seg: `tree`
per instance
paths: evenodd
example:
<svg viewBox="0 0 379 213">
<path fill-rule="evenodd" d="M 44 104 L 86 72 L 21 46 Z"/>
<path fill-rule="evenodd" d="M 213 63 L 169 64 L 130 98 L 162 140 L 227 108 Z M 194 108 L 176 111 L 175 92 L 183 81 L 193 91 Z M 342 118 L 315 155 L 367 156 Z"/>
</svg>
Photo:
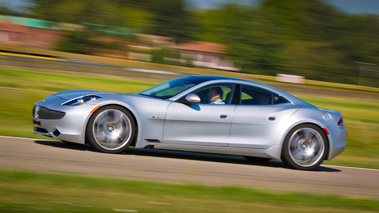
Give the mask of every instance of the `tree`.
<svg viewBox="0 0 379 213">
<path fill-rule="evenodd" d="M 103 30 L 97 28 L 106 28 L 110 26 L 129 27 L 143 33 L 172 37 L 178 41 L 187 40 L 194 40 L 221 43 L 228 46 L 227 52 L 231 59 L 242 67 L 243 72 L 272 75 L 283 73 L 302 75 L 307 78 L 339 82 L 356 83 L 359 72 L 356 61 L 379 65 L 379 15 L 353 15 L 344 13 L 327 4 L 325 0 L 263 0 L 258 8 L 252 6 L 233 3 L 223 4 L 214 9 L 206 10 L 190 11 L 185 0 L 65 0 L 58 1 L 52 0 L 34 0 L 35 5 L 32 9 L 35 18 L 53 21 L 75 23 L 89 23 L 87 31 L 89 39 Z M 162 58 L 163 50 L 155 53 L 157 60 Z M 375 76 L 371 82 L 379 81 Z M 71 40 L 76 41 L 72 36 Z"/>
<path fill-rule="evenodd" d="M 223 4 L 217 9 L 202 11 L 198 13 L 201 30 L 196 34 L 201 40 L 226 44 L 229 46 L 228 52 L 234 62 L 240 63 L 244 72 L 272 75 L 279 72 L 304 76 L 311 79 L 350 83 L 357 83 L 358 71 L 356 61 L 379 64 L 379 37 L 375 35 L 379 34 L 379 15 L 351 15 L 343 13 L 327 4 L 322 0 L 294 0 L 290 1 L 284 0 L 264 0 L 259 8 L 255 8 L 236 4 Z"/>
<path fill-rule="evenodd" d="M 0 5 L 0 14 L 3 15 L 19 16 L 20 16 L 22 15 L 23 14 L 10 8 L 5 6 Z"/>
<path fill-rule="evenodd" d="M 84 31 L 75 31 L 67 32 L 67 34 L 57 45 L 57 50 L 67 52 L 83 54 L 90 54 L 91 50 L 94 45 L 93 41 L 90 40 L 89 36 L 88 31 L 82 30 Z"/>
<path fill-rule="evenodd" d="M 81 0 L 83 1 L 69 0 L 56 1 L 48 0 L 34 0 L 34 4 L 29 10 L 33 12 L 34 18 L 48 20 L 57 23 L 61 22 L 77 24 L 86 28 L 75 32 L 67 32 L 65 37 L 58 45 L 58 50 L 80 53 L 90 53 L 95 47 L 99 50 L 103 51 L 110 50 L 120 50 L 122 45 L 116 45 L 115 42 L 122 43 L 126 42 L 128 36 L 137 31 L 128 29 L 130 25 L 135 29 L 143 30 L 147 28 L 148 24 L 146 20 L 149 19 L 148 12 L 144 11 L 142 2 L 148 3 L 145 1 L 140 1 L 141 7 L 131 8 L 130 6 L 138 3 L 131 0 Z M 103 41 L 98 40 L 105 35 L 113 39 L 102 39 Z"/>
<path fill-rule="evenodd" d="M 202 23 L 201 37 L 211 42 L 216 42 L 225 44 L 229 47 L 227 51 L 233 61 L 242 66 L 242 71 L 251 73 L 274 74 L 276 70 L 280 69 L 283 58 L 280 53 L 282 42 L 281 37 L 275 34 L 275 26 L 273 22 L 264 18 L 258 10 L 252 7 L 235 4 L 223 4 L 216 10 L 212 10 L 204 11 L 201 16 L 206 17 L 206 21 Z"/>
<path fill-rule="evenodd" d="M 156 0 L 151 3 L 150 11 L 152 14 L 152 19 L 150 28 L 147 32 L 154 35 L 158 35 L 163 36 L 172 37 L 179 41 L 185 40 L 189 40 L 193 38 L 191 30 L 192 26 L 192 14 L 186 10 L 186 0 Z"/>
<path fill-rule="evenodd" d="M 51 0 L 33 0 L 33 4 L 29 9 L 32 13 L 34 18 L 56 22 L 62 22 L 78 24 L 87 23 L 102 25 L 106 25 L 132 28 L 138 30 L 146 30 L 149 24 L 150 14 L 147 10 L 150 0 L 143 0 L 139 1 L 133 0 L 83 0 L 79 1 L 75 0 L 63 0 L 59 1 Z"/>
</svg>

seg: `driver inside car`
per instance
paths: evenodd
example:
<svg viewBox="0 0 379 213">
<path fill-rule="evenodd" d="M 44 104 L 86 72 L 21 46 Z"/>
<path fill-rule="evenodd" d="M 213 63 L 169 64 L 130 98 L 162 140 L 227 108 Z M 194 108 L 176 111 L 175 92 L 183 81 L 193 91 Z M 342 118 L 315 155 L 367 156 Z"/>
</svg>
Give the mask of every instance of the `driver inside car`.
<svg viewBox="0 0 379 213">
<path fill-rule="evenodd" d="M 210 102 L 210 104 L 225 104 L 225 102 L 221 99 L 223 96 L 223 90 L 219 87 L 213 87 L 209 89 L 208 97 Z"/>
</svg>

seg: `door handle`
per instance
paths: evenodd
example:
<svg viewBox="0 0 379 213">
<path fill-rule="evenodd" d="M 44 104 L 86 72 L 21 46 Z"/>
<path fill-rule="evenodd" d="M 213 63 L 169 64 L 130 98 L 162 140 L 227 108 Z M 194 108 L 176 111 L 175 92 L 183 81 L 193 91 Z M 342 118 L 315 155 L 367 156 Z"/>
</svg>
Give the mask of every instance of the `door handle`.
<svg viewBox="0 0 379 213">
<path fill-rule="evenodd" d="M 227 115 L 220 115 L 220 118 L 224 119 L 227 118 Z"/>
<path fill-rule="evenodd" d="M 268 119 L 271 121 L 273 121 L 277 118 L 275 117 L 270 117 Z"/>
</svg>

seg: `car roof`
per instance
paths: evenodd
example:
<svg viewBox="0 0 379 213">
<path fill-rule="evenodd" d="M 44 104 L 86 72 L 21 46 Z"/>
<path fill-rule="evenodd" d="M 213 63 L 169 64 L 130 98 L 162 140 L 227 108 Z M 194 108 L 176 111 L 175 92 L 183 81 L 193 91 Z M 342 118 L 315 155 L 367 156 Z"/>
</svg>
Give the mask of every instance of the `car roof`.
<svg viewBox="0 0 379 213">
<path fill-rule="evenodd" d="M 228 80 L 226 79 L 233 80 L 240 80 L 249 81 L 244 79 L 239 78 L 229 77 L 224 76 L 220 76 L 204 75 L 194 75 L 191 77 L 195 77 L 202 78 L 208 80 Z"/>
<path fill-rule="evenodd" d="M 205 80 L 203 82 L 213 81 L 222 80 L 238 81 L 240 83 L 245 83 L 257 85 L 270 88 L 271 89 L 277 89 L 275 88 L 270 86 L 262 83 L 250 80 L 239 78 L 231 77 L 221 76 L 203 75 L 192 75 L 194 76 L 189 76 L 187 77 L 192 77 L 201 78 Z M 236 81 L 235 83 L 237 83 Z"/>
</svg>

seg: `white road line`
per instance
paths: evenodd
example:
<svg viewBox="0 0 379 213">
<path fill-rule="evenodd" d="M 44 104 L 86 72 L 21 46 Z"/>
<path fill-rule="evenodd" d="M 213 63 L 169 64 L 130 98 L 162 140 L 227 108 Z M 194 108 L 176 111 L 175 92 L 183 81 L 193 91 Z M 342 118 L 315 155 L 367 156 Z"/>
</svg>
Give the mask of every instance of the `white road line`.
<svg viewBox="0 0 379 213">
<path fill-rule="evenodd" d="M 167 203 L 157 202 L 147 202 L 148 204 L 159 205 L 173 205 L 171 203 Z"/>
<path fill-rule="evenodd" d="M 158 70 L 148 69 L 136 68 L 126 67 L 123 69 L 128 70 L 140 72 L 155 73 L 162 74 L 177 75 L 182 75 L 179 73 L 170 71 Z"/>
<path fill-rule="evenodd" d="M 362 170 L 369 171 L 374 171 L 379 172 L 379 169 L 362 168 L 358 167 L 350 167 L 344 166 L 328 165 L 322 165 L 325 166 L 337 168 L 341 168 L 352 169 Z"/>
<path fill-rule="evenodd" d="M 122 212 L 133 213 L 137 213 L 138 211 L 137 210 L 123 209 L 113 209 L 114 212 Z"/>
</svg>

